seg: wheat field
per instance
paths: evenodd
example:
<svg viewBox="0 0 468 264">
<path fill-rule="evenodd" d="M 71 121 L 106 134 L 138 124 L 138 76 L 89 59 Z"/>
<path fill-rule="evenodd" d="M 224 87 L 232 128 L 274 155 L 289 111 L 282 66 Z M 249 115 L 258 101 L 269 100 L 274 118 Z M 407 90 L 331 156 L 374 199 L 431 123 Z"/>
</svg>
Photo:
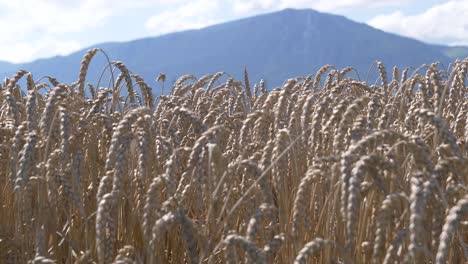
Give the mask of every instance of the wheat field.
<svg viewBox="0 0 468 264">
<path fill-rule="evenodd" d="M 182 76 L 164 94 L 156 98 L 148 84 L 119 61 L 110 61 L 107 70 L 112 70 L 114 76 L 109 87 L 96 87 L 85 81 L 94 56 L 105 56 L 101 49 L 93 49 L 84 55 L 76 83 L 64 84 L 52 77 L 34 79 L 32 73 L 21 70 L 0 85 L 0 263 L 357 263 L 466 263 L 468 259 L 468 96 L 467 78 L 468 59 L 456 61 L 447 67 L 436 63 L 413 69 L 392 69 L 390 78 L 382 62 L 376 62 L 373 69 L 381 77 L 372 81 L 360 80 L 354 68 L 338 69 L 328 64 L 312 75 L 285 80 L 283 87 L 268 90 L 263 80 L 251 87 L 246 70 L 243 81 L 236 81 L 223 71 L 197 78 L 191 74 Z M 160 74 L 156 87 L 164 86 L 165 74 Z"/>
</svg>

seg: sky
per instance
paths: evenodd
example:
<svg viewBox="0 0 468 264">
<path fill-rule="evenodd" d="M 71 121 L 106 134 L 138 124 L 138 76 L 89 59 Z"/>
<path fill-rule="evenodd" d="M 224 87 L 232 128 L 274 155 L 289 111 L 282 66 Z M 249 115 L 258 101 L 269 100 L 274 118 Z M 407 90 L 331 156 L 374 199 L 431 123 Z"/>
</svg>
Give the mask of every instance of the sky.
<svg viewBox="0 0 468 264">
<path fill-rule="evenodd" d="M 343 15 L 355 21 L 362 22 L 383 30 L 414 38 L 429 43 L 449 45 L 468 45 L 468 0 L 218 0 L 193 0 L 189 1 L 179 0 L 0 0 L 0 61 L 19 63 L 59 55 L 65 55 L 103 42 L 116 41 L 125 41 L 190 29 L 202 28 L 210 25 L 288 8 L 311 8 L 319 11 Z"/>
</svg>

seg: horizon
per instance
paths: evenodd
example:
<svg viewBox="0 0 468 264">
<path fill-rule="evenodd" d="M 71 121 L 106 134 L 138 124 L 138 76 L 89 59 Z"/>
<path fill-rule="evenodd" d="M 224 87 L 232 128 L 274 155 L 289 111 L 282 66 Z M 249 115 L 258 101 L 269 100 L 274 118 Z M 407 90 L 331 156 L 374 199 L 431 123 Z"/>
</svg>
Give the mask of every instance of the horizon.
<svg viewBox="0 0 468 264">
<path fill-rule="evenodd" d="M 114 6 L 102 14 L 89 16 L 91 11 L 109 6 L 108 0 L 85 0 L 78 3 L 73 2 L 71 9 L 61 1 L 53 0 L 42 0 L 34 2 L 27 0 L 10 3 L 4 0 L 0 0 L 0 21 L 5 23 L 15 18 L 15 8 L 22 7 L 23 13 L 16 11 L 17 14 L 30 15 L 31 23 L 20 22 L 13 27 L 0 29 L 0 34 L 10 36 L 0 41 L 0 61 L 19 64 L 57 56 L 64 56 L 92 46 L 110 42 L 124 42 L 163 35 L 187 30 L 204 28 L 210 26 L 288 9 L 312 9 L 320 12 L 343 16 L 356 22 L 364 23 L 372 27 L 391 33 L 415 39 L 430 44 L 453 46 L 459 45 L 464 46 L 468 45 L 468 20 L 463 14 L 468 11 L 468 3 L 458 0 L 443 1 L 439 0 L 424 1 L 420 0 L 400 1 L 341 0 L 330 3 L 321 0 L 314 2 L 298 0 L 257 0 L 253 1 L 235 0 L 214 1 L 200 0 L 192 1 L 188 4 L 181 0 L 172 1 L 166 0 L 143 0 L 136 4 L 126 0 L 113 1 Z M 39 19 L 37 14 L 42 9 L 49 12 L 53 10 L 62 14 L 57 18 Z M 133 19 L 122 19 L 123 13 Z M 229 10 L 223 14 L 217 14 L 219 10 Z M 163 8 L 156 12 L 158 6 Z M 114 29 L 122 29 L 116 33 Z M 173 4 L 168 8 L 169 1 Z M 39 18 L 45 17 L 39 14 Z M 405 26 L 411 23 L 411 27 Z"/>
</svg>

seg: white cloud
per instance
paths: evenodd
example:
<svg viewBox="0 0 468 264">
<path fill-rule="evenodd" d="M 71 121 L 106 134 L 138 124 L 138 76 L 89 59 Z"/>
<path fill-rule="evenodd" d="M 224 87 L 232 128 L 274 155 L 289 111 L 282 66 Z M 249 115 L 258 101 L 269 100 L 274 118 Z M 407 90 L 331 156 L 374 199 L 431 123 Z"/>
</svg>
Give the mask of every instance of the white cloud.
<svg viewBox="0 0 468 264">
<path fill-rule="evenodd" d="M 390 7 L 398 7 L 414 0 L 332 0 L 317 0 L 313 1 L 307 0 L 231 0 L 234 12 L 237 14 L 248 14 L 254 11 L 269 11 L 287 8 L 312 8 L 320 11 L 331 12 L 335 13 L 336 12 L 352 8 L 359 8 L 363 7 L 367 8 Z"/>
<path fill-rule="evenodd" d="M 140 0 L 136 1 L 128 0 L 17 0 L 0 0 L 0 37 L 0 60 L 6 60 L 12 62 L 24 62 L 43 57 L 47 57 L 59 54 L 64 55 L 81 48 L 81 40 L 70 37 L 70 33 L 82 33 L 100 26 L 111 19 L 122 19 L 113 17 L 118 13 L 128 9 L 134 9 L 151 6 L 175 3 L 179 3 L 183 0 Z"/>
<path fill-rule="evenodd" d="M 185 5 L 182 5 L 170 11 L 165 11 L 152 16 L 146 21 L 145 26 L 147 30 L 156 35 L 189 29 L 198 29 L 221 21 L 213 14 L 218 11 L 220 7 L 219 1 L 205 0 L 195 0 L 197 1 L 192 1 Z"/>
<path fill-rule="evenodd" d="M 6 30 L 14 30 L 17 32 L 23 31 L 24 34 L 38 30 L 49 33 L 77 32 L 92 27 L 100 23 L 111 15 L 112 8 L 106 8 L 102 0 L 96 1 L 87 0 L 80 3 L 80 5 L 73 5 L 57 4 L 61 1 L 34 0 L 8 1 L 1 1 L 0 6 L 3 5 L 6 10 L 5 15 L 0 18 L 1 25 L 10 25 L 11 28 Z M 2 27 L 1 32 L 7 27 Z"/>
<path fill-rule="evenodd" d="M 446 43 L 454 45 L 468 45 L 468 1 L 462 0 L 452 0 L 445 3 L 433 6 L 421 13 L 413 15 L 406 15 L 402 12 L 396 12 L 384 15 L 379 15 L 368 21 L 368 25 L 387 31 L 415 38 L 423 41 L 437 43 Z"/>
<path fill-rule="evenodd" d="M 64 39 L 59 36 L 64 33 L 72 33 L 81 32 L 100 24 L 112 14 L 102 7 L 102 12 L 92 11 L 103 6 L 98 2 L 88 1 L 82 2 L 79 6 L 68 0 L 63 2 L 58 0 L 49 1 L 45 0 L 34 0 L 8 1 L 0 0 L 0 7 L 3 11 L 0 17 L 0 35 L 3 36 L 0 40 L 0 59 L 12 62 L 23 62 L 32 60 L 40 57 L 44 57 L 56 55 L 65 55 L 81 47 L 78 40 L 70 39 Z"/>
<path fill-rule="evenodd" d="M 269 11 L 273 9 L 280 9 L 280 5 L 282 1 L 274 0 L 251 0 L 253 1 L 247 0 L 232 0 L 231 3 L 233 7 L 234 13 L 242 15 L 249 14 L 254 11 Z"/>
<path fill-rule="evenodd" d="M 30 41 L 16 41 L 13 43 L 8 43 L 0 42 L 0 48 L 2 56 L 2 60 L 17 63 L 29 61 L 33 58 L 47 57 L 51 56 L 60 55 L 66 55 L 71 53 L 81 48 L 82 48 L 79 42 L 73 40 L 69 40 L 61 41 L 55 38 L 50 37 L 42 38 Z"/>
<path fill-rule="evenodd" d="M 299 7 L 312 8 L 322 11 L 333 12 L 350 8 L 358 8 L 363 7 L 368 8 L 385 7 L 389 7 L 400 6 L 409 1 L 399 0 L 338 0 L 334 1 L 326 0 L 308 1 L 304 0 L 284 0 L 280 2 L 282 2 L 283 6 Z"/>
</svg>

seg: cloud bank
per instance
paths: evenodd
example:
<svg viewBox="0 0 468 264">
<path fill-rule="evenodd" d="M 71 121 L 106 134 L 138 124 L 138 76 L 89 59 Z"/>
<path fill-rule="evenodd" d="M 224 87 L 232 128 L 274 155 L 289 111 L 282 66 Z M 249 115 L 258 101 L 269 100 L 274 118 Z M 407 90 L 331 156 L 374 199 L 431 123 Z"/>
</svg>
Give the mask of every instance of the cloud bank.
<svg viewBox="0 0 468 264">
<path fill-rule="evenodd" d="M 387 31 L 406 36 L 415 38 L 426 42 L 435 43 L 446 43 L 450 45 L 468 45 L 468 1 L 460 0 L 453 0 L 442 4 L 435 5 L 421 13 L 411 15 L 407 15 L 400 11 L 395 12 L 383 15 L 379 15 L 368 21 L 368 25 Z"/>
</svg>

